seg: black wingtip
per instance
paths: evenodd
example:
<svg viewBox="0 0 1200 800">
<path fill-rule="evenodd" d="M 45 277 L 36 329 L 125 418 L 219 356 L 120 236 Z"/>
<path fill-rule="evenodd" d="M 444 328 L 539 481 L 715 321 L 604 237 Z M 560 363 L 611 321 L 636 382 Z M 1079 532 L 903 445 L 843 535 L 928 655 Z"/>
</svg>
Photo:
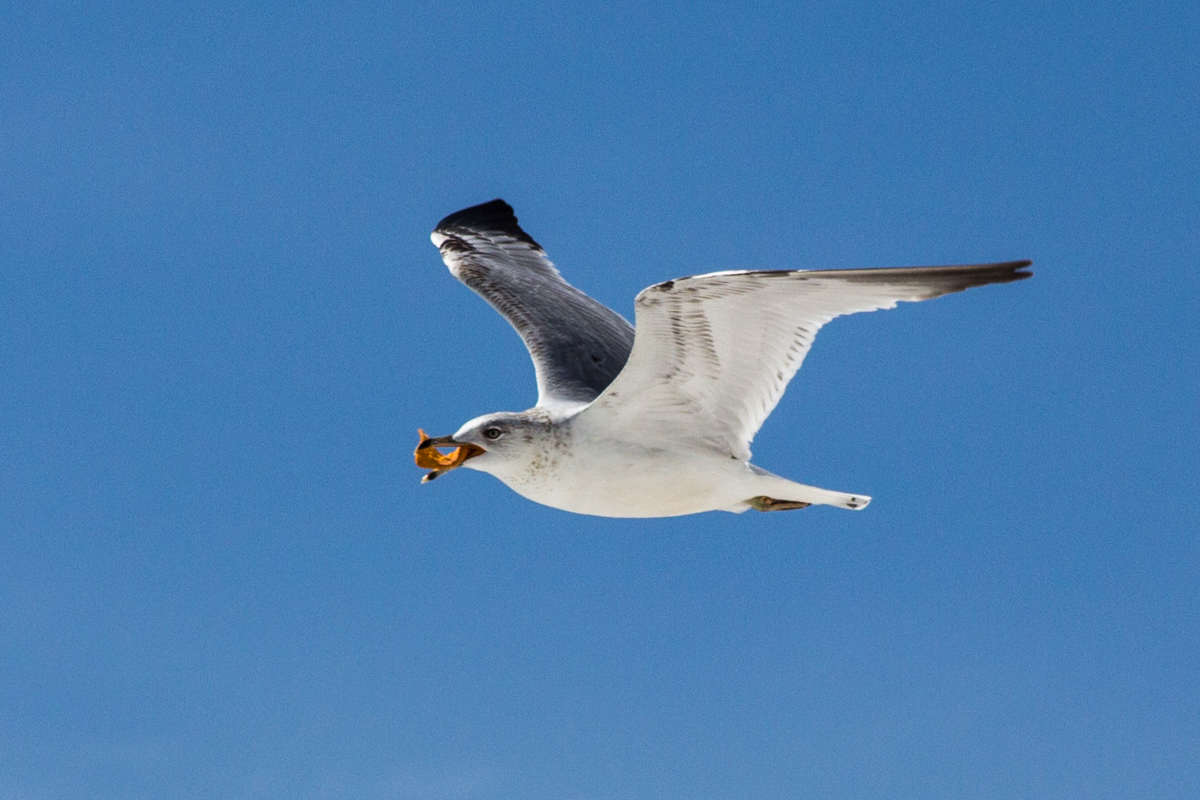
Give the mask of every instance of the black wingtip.
<svg viewBox="0 0 1200 800">
<path fill-rule="evenodd" d="M 1033 277 L 1033 273 L 1028 269 L 1032 264 L 1032 260 L 1020 260 L 992 265 L 991 278 L 990 283 L 1004 283 L 1022 280 Z"/>
<path fill-rule="evenodd" d="M 517 218 L 511 206 L 502 199 L 497 199 L 457 211 L 443 218 L 436 227 L 435 231 L 446 232 L 456 229 L 464 229 L 482 232 L 493 232 L 505 234 L 519 241 L 525 242 L 541 250 L 541 246 L 531 237 L 520 228 Z"/>
<path fill-rule="evenodd" d="M 1033 263 L 1029 260 L 1014 261 L 989 264 L 954 266 L 932 268 L 927 272 L 931 276 L 937 276 L 944 280 L 940 293 L 952 293 L 975 287 L 993 284 L 1001 284 L 1014 282 L 1030 278 L 1034 274 L 1027 269 Z"/>
<path fill-rule="evenodd" d="M 1032 277 L 1033 273 L 1027 269 L 1032 263 L 1029 259 L 999 263 L 937 268 L 930 271 L 931 275 L 936 274 L 944 281 L 938 291 L 937 295 L 952 293 L 975 287 L 993 284 L 1004 284 L 1023 280 Z"/>
<path fill-rule="evenodd" d="M 852 270 L 838 271 L 839 275 L 852 282 L 870 282 L 896 280 L 924 285 L 936 292 L 929 297 L 934 297 L 984 285 L 1008 283 L 1022 280 L 1032 277 L 1033 273 L 1027 269 L 1033 263 L 1028 260 L 980 264 Z M 814 271 L 813 275 L 822 274 Z"/>
</svg>

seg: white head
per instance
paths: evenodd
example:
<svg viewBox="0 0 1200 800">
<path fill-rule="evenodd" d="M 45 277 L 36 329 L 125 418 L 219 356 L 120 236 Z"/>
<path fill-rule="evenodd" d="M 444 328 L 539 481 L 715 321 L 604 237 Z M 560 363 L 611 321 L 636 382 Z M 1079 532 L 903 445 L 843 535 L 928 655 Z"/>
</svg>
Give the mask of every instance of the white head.
<svg viewBox="0 0 1200 800">
<path fill-rule="evenodd" d="M 537 451 L 541 448 L 550 429 L 550 421 L 546 415 L 532 411 L 522 412 L 498 412 L 481 416 L 467 422 L 452 436 L 422 439 L 416 452 L 418 465 L 433 470 L 422 481 L 429 481 L 448 471 L 463 466 L 492 474 L 502 478 L 511 472 L 527 468 Z M 450 456 L 441 456 L 434 448 L 456 448 Z"/>
</svg>

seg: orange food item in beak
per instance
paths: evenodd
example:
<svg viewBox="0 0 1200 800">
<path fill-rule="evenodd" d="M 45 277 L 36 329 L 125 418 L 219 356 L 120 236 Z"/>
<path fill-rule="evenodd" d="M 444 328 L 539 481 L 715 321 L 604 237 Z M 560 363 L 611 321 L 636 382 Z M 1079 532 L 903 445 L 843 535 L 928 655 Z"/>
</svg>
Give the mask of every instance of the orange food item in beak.
<svg viewBox="0 0 1200 800">
<path fill-rule="evenodd" d="M 444 454 L 437 448 L 452 446 L 447 444 L 440 444 L 419 429 L 420 441 L 414 453 L 415 463 L 423 469 L 429 469 L 439 472 L 456 468 L 470 458 L 486 451 L 482 447 L 468 443 L 456 446 L 450 453 Z"/>
</svg>

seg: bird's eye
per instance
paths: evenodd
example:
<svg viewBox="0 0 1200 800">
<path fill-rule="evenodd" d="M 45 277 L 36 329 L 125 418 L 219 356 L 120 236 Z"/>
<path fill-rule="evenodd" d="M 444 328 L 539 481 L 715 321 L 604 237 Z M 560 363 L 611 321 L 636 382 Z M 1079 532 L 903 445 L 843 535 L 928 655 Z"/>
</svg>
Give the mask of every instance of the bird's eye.
<svg viewBox="0 0 1200 800">
<path fill-rule="evenodd" d="M 483 431 L 483 436 L 489 440 L 496 440 L 503 435 L 502 429 L 495 427 L 489 427 Z"/>
</svg>

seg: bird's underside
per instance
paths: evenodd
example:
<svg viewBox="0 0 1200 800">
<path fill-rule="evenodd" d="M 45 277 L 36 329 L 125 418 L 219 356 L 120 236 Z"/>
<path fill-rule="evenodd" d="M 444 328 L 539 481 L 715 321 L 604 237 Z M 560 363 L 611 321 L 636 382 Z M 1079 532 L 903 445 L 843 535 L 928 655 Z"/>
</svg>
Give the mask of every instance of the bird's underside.
<svg viewBox="0 0 1200 800">
<path fill-rule="evenodd" d="M 427 454 L 430 446 L 474 448 L 470 455 L 445 461 L 489 472 L 526 497 L 564 510 L 607 516 L 668 516 L 710 510 L 791 510 L 819 504 L 859 509 L 871 499 L 863 495 L 838 493 L 788 481 L 750 464 L 750 443 L 802 363 L 819 329 L 836 316 L 894 307 L 899 302 L 924 300 L 982 285 L 1030 278 L 1028 261 L 942 267 L 817 271 L 730 271 L 670 280 L 647 288 L 636 297 L 636 331 L 622 317 L 566 283 L 539 245 L 520 228 L 510 207 L 500 199 L 449 215 L 431 235 L 451 272 L 499 311 L 521 335 L 534 361 L 539 393 L 537 405 L 527 413 L 486 415 L 468 423 L 454 436 L 421 442 Z"/>
</svg>

